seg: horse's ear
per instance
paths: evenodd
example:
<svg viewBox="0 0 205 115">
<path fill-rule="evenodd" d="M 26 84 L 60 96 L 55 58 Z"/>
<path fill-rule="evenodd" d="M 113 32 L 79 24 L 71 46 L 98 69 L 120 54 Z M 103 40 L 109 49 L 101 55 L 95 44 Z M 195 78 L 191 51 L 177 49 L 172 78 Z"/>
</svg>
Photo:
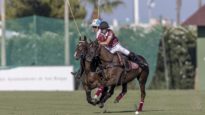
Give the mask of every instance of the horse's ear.
<svg viewBox="0 0 205 115">
<path fill-rule="evenodd" d="M 79 41 L 81 41 L 81 35 L 79 38 Z"/>
<path fill-rule="evenodd" d="M 87 37 L 85 35 L 84 37 L 84 41 L 87 41 Z"/>
</svg>

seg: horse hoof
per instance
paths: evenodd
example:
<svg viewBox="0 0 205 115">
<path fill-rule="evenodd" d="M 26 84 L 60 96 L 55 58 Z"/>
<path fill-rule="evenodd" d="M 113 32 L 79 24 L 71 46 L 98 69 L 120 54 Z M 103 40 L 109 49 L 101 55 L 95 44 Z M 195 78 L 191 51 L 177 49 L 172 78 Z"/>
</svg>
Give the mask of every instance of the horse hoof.
<svg viewBox="0 0 205 115">
<path fill-rule="evenodd" d="M 135 115 L 139 115 L 139 112 L 137 111 L 136 110 Z"/>
<path fill-rule="evenodd" d="M 92 102 L 95 106 L 97 104 L 98 100 L 96 99 L 92 99 Z"/>
<path fill-rule="evenodd" d="M 104 104 L 102 103 L 100 103 L 98 104 L 99 108 L 103 108 L 104 106 Z"/>
<path fill-rule="evenodd" d="M 95 103 L 97 104 L 101 103 L 100 102 L 100 100 Z"/>
<path fill-rule="evenodd" d="M 88 103 L 94 106 L 96 105 L 93 101 L 91 101 L 89 102 Z"/>
</svg>

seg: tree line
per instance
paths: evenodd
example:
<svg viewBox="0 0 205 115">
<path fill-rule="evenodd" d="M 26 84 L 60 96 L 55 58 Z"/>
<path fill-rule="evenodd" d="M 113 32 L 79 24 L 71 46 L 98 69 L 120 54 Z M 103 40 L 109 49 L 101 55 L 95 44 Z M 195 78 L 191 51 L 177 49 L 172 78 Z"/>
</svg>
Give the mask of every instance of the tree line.
<svg viewBox="0 0 205 115">
<path fill-rule="evenodd" d="M 64 10 L 65 0 L 6 0 L 6 18 L 9 19 L 17 18 L 22 17 L 34 15 L 50 17 L 57 18 L 63 18 L 64 16 Z M 91 15 L 90 19 L 100 17 L 98 13 L 98 9 L 100 9 L 100 12 L 112 12 L 114 8 L 122 4 L 123 4 L 122 0 L 111 0 L 113 1 L 107 0 L 101 0 L 99 3 L 98 0 L 82 0 L 84 1 L 76 0 L 69 0 L 69 2 L 75 18 L 78 19 L 84 19 L 87 13 L 86 10 L 85 5 L 89 3 L 90 4 L 93 6 L 92 13 L 92 17 Z M 70 14 L 69 18 L 72 19 L 72 17 Z"/>
</svg>

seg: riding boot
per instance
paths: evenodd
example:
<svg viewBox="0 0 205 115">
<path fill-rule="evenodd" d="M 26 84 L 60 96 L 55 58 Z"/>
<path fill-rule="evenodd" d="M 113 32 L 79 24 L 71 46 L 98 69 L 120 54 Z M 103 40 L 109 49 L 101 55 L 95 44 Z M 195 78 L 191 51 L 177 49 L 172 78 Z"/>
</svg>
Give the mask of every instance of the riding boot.
<svg viewBox="0 0 205 115">
<path fill-rule="evenodd" d="M 135 58 L 135 59 L 138 64 L 143 68 L 147 67 L 149 65 L 143 61 L 141 59 L 140 60 L 138 55 L 137 54 Z"/>
<path fill-rule="evenodd" d="M 143 68 L 148 65 L 146 64 L 142 61 L 141 61 L 137 55 L 134 54 L 136 53 L 130 52 L 129 56 L 128 54 L 128 58 L 131 62 L 132 61 L 138 64 L 140 64 L 138 65 Z"/>
<path fill-rule="evenodd" d="M 128 59 L 131 61 L 135 62 L 136 61 L 135 58 L 135 54 L 132 52 L 130 52 L 128 56 Z"/>
</svg>

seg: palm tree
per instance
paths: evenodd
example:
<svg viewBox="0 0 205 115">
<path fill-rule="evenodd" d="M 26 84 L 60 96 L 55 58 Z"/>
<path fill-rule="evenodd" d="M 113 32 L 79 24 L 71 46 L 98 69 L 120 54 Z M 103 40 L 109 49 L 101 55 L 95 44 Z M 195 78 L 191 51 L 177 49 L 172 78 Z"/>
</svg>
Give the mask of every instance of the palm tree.
<svg viewBox="0 0 205 115">
<path fill-rule="evenodd" d="M 7 18 L 9 19 L 19 17 L 21 17 L 33 15 L 35 14 L 36 15 L 45 16 L 49 17 L 62 18 L 64 17 L 64 0 L 5 0 L 7 9 L 6 10 Z M 79 19 L 83 19 L 84 18 L 86 14 L 85 7 L 81 5 L 80 6 L 80 1 L 76 0 L 69 0 L 70 4 L 71 4 L 71 8 L 73 12 L 75 18 Z M 72 18 L 71 14 L 69 18 L 72 19 Z"/>
<path fill-rule="evenodd" d="M 91 18 L 94 18 L 92 19 L 96 18 L 100 18 L 100 11 L 107 12 L 107 13 L 111 13 L 113 10 L 115 8 L 121 4 L 123 4 L 123 1 L 121 0 L 88 0 L 86 1 L 93 5 L 92 16 Z"/>
</svg>

